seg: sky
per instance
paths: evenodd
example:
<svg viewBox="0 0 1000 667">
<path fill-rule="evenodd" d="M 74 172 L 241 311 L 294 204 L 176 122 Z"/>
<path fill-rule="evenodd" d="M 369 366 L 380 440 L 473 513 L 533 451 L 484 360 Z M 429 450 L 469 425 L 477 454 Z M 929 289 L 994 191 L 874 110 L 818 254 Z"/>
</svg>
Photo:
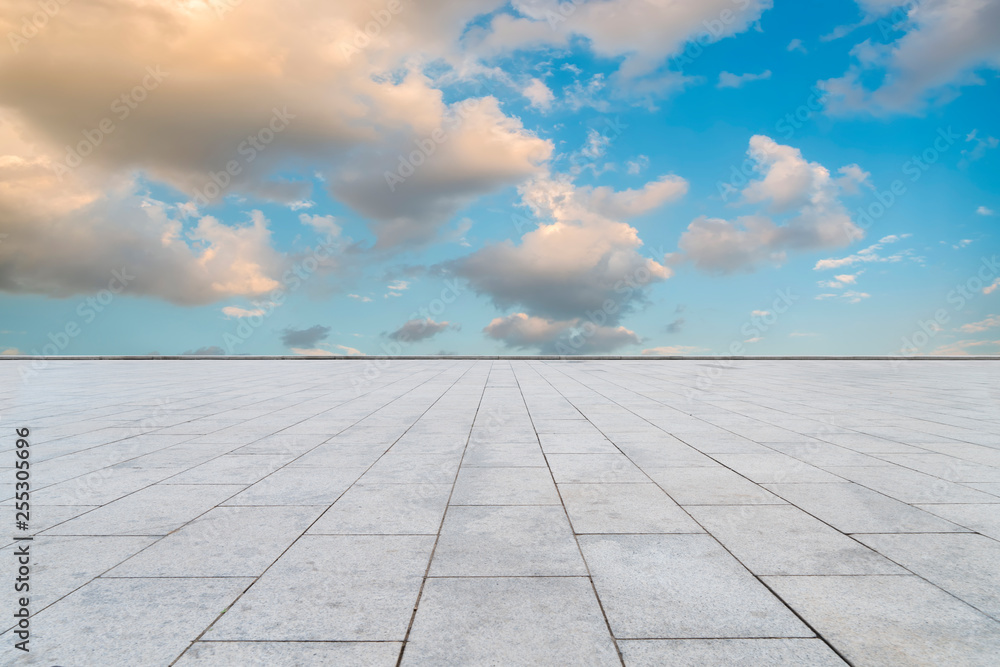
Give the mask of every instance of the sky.
<svg viewBox="0 0 1000 667">
<path fill-rule="evenodd" d="M 299 0 L 51 0 L 7 0 L 0 24 L 7 43 L 0 48 L 0 352 L 10 355 L 177 354 L 281 355 L 484 354 L 744 355 L 991 355 L 1000 353 L 1000 0 L 832 0 L 821 5 L 780 0 L 462 0 Z"/>
</svg>

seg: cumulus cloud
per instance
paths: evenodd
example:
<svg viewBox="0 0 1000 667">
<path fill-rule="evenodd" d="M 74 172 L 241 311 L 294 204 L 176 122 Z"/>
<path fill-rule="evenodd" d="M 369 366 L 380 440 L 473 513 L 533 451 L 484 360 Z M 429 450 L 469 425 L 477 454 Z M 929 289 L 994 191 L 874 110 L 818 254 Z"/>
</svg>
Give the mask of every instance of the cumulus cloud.
<svg viewBox="0 0 1000 667">
<path fill-rule="evenodd" d="M 472 31 L 467 40 L 473 50 L 483 57 L 503 54 L 516 49 L 569 45 L 575 37 L 583 37 L 593 54 L 606 58 L 624 58 L 613 78 L 616 89 L 641 94 L 674 87 L 684 78 L 673 72 L 663 72 L 662 67 L 669 58 L 680 55 L 689 41 L 697 38 L 700 47 L 742 32 L 759 19 L 762 13 L 772 5 L 771 0 L 748 0 L 738 3 L 727 0 L 704 0 L 697 2 L 638 2 L 630 0 L 591 0 L 567 3 L 556 0 L 517 0 L 511 4 L 517 15 L 504 12 L 494 16 L 487 27 Z"/>
<path fill-rule="evenodd" d="M 863 237 L 863 230 L 855 224 L 839 198 L 845 190 L 845 182 L 856 183 L 868 175 L 859 169 L 847 169 L 839 180 L 832 178 L 829 170 L 818 163 L 805 160 L 797 148 L 780 144 L 762 134 L 750 138 L 748 154 L 761 178 L 750 181 L 742 191 L 742 204 L 761 204 L 765 213 L 741 216 L 733 220 L 701 216 L 690 223 L 678 242 L 679 250 L 670 260 L 676 263 L 690 261 L 698 268 L 715 274 L 751 271 L 761 264 L 782 264 L 790 251 L 807 251 L 847 245 Z M 772 218 L 782 214 L 787 218 L 781 225 Z"/>
<path fill-rule="evenodd" d="M 634 332 L 622 326 L 600 326 L 580 318 L 565 320 L 556 320 L 532 316 L 522 313 L 514 313 L 508 316 L 496 318 L 483 330 L 485 334 L 511 348 L 535 348 L 542 354 L 555 354 L 559 355 L 608 353 L 624 346 L 640 344 L 641 340 Z"/>
<path fill-rule="evenodd" d="M 648 184 L 643 189 L 615 192 L 606 188 L 577 187 L 569 179 L 546 177 L 532 180 L 520 188 L 523 201 L 539 221 L 537 228 L 523 235 L 518 244 L 509 241 L 488 245 L 474 253 L 444 266 L 469 281 L 476 293 L 488 295 L 500 309 L 520 305 L 529 315 L 558 320 L 586 317 L 588 312 L 601 311 L 601 323 L 614 323 L 637 302 L 641 301 L 649 284 L 667 279 L 672 274 L 664 264 L 640 254 L 642 243 L 635 228 L 609 215 L 632 216 L 647 212 L 684 193 L 687 184 L 676 177 L 668 176 Z"/>
<path fill-rule="evenodd" d="M 958 94 L 958 89 L 965 85 L 980 85 L 984 82 L 975 72 L 981 69 L 1000 70 L 1000 3 L 989 0 L 924 0 L 901 7 L 903 3 L 890 0 L 864 0 L 860 3 L 869 15 L 869 22 L 877 17 L 883 33 L 900 29 L 905 33 L 890 43 L 877 43 L 866 39 L 851 50 L 853 62 L 843 76 L 819 83 L 827 93 L 827 111 L 838 114 L 863 112 L 878 115 L 921 112 L 930 104 L 947 101 Z"/>
<path fill-rule="evenodd" d="M 459 326 L 448 321 L 438 322 L 429 317 L 424 319 L 413 319 L 406 322 L 399 328 L 388 335 L 390 339 L 401 342 L 417 342 L 431 338 L 438 334 L 451 328 L 456 330 Z"/>
<path fill-rule="evenodd" d="M 716 86 L 718 89 L 731 88 L 739 88 L 748 83 L 755 81 L 771 79 L 772 74 L 770 70 L 766 70 L 760 73 L 747 73 L 738 75 L 724 71 L 720 73 Z"/>
<path fill-rule="evenodd" d="M 554 99 L 554 94 L 544 82 L 537 78 L 532 78 L 529 84 L 522 89 L 522 95 L 529 100 L 531 106 L 545 110 L 549 109 Z"/>
<path fill-rule="evenodd" d="M 150 296 L 182 305 L 200 305 L 236 296 L 257 297 L 282 286 L 279 280 L 289 262 L 272 248 L 269 222 L 260 211 L 252 211 L 246 220 L 228 224 L 211 215 L 187 221 L 171 206 L 142 193 L 130 176 L 101 181 L 88 174 L 72 175 L 61 181 L 53 172 L 51 158 L 41 155 L 31 156 L 22 142 L 10 140 L 13 133 L 0 133 L 0 220 L 7 235 L 0 247 L 0 290 L 63 297 L 112 289 L 137 296 Z"/>
<path fill-rule="evenodd" d="M 290 348 L 307 348 L 314 347 L 321 341 L 327 338 L 333 328 L 320 325 L 316 325 L 305 329 L 286 328 L 281 333 L 281 340 L 284 345 Z"/>
<path fill-rule="evenodd" d="M 272 286 L 288 258 L 272 250 L 265 223 L 242 227 L 204 215 L 207 206 L 229 196 L 280 202 L 294 210 L 312 206 L 311 191 L 318 182 L 367 217 L 382 248 L 431 240 L 456 210 L 475 197 L 535 176 L 553 148 L 504 114 L 490 95 L 445 104 L 440 86 L 423 72 L 429 61 L 462 66 L 458 44 L 470 21 L 503 5 L 499 0 L 422 3 L 418 11 L 406 5 L 374 34 L 363 34 L 374 6 L 367 0 L 331 3 L 309 0 L 290 7 L 275 0 L 256 1 L 252 6 L 151 0 L 124 0 L 110 4 L 83 0 L 61 7 L 59 20 L 47 23 L 44 39 L 0 52 L 0 170 L 5 171 L 0 194 L 0 218 L 11 239 L 0 253 L 0 289 L 63 296 L 102 289 L 112 270 L 141 262 L 143 271 L 129 290 L 183 304 L 207 303 L 231 296 L 255 296 Z M 448 138 L 405 183 L 391 192 L 383 176 L 440 132 Z M 38 10 L 34 0 L 13 0 L 0 20 L 4 34 L 21 29 L 15 23 Z M 150 202 L 148 182 L 182 194 L 179 201 Z M 302 217 L 318 233 L 331 233 L 337 225 L 324 215 Z"/>
<path fill-rule="evenodd" d="M 983 216 L 992 216 L 996 213 L 991 209 L 985 206 L 979 206 L 976 210 L 976 214 Z"/>
<path fill-rule="evenodd" d="M 552 143 L 523 128 L 520 120 L 503 115 L 496 98 L 490 96 L 456 103 L 440 110 L 440 123 L 417 135 L 406 133 L 384 140 L 385 146 L 377 150 L 368 149 L 340 171 L 332 189 L 339 198 L 370 219 L 380 248 L 426 242 L 435 238 L 443 223 L 476 197 L 541 173 L 553 150 Z"/>
</svg>

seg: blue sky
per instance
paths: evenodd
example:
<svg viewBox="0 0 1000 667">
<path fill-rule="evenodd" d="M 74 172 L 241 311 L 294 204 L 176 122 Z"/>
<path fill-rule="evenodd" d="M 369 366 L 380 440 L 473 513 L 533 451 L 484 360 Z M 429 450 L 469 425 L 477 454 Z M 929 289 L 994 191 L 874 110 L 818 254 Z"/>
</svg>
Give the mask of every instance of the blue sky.
<svg viewBox="0 0 1000 667">
<path fill-rule="evenodd" d="M 116 21 L 96 22 L 85 1 L 66 6 L 28 38 L 16 13 L 5 27 L 10 45 L 0 58 L 0 350 L 7 354 L 438 354 L 1000 354 L 999 134 L 1000 3 L 977 0 L 865 0 L 809 4 L 755 0 L 660 3 L 635 0 L 500 2 L 306 2 L 288 12 L 280 2 L 247 5 L 219 2 L 120 4 Z"/>
</svg>

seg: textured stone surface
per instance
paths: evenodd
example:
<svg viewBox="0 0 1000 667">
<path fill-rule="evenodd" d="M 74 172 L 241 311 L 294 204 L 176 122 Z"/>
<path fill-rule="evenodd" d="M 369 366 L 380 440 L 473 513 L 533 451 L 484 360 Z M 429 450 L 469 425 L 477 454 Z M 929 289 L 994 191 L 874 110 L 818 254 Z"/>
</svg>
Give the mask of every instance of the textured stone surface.
<svg viewBox="0 0 1000 667">
<path fill-rule="evenodd" d="M 32 566 L 32 652 L 13 654 L 12 614 L 0 630 L 0 664 L 105 666 L 151 664 L 396 665 L 451 664 L 802 665 L 886 665 L 994 665 L 1000 650 L 1000 406 L 996 402 L 997 365 L 989 362 L 765 361 L 683 361 L 397 360 L 369 366 L 351 361 L 56 361 L 23 383 L 15 361 L 0 361 L 0 415 L 31 428 L 32 478 Z M 0 438 L 0 516 L 14 526 L 12 441 Z M 13 565 L 11 530 L 0 555 Z M 12 590 L 7 590 L 3 614 L 13 612 Z"/>
</svg>

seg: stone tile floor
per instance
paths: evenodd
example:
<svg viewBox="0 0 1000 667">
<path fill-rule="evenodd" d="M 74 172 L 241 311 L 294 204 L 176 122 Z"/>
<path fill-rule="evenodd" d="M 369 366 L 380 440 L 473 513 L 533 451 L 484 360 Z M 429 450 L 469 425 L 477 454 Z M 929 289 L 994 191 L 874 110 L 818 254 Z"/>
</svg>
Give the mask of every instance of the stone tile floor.
<svg viewBox="0 0 1000 667">
<path fill-rule="evenodd" d="M 0 642 L 0 663 L 50 665 L 840 665 L 1000 665 L 1000 364 L 986 361 L 561 361 L 525 360 L 207 361 L 51 361 L 25 380 L 19 373 L 30 361 L 0 362 L 0 487 L 6 524 L 0 560 L 5 626 L 13 624 L 14 594 L 14 427 L 31 428 L 31 652 L 16 651 L 10 626 Z"/>
</svg>

